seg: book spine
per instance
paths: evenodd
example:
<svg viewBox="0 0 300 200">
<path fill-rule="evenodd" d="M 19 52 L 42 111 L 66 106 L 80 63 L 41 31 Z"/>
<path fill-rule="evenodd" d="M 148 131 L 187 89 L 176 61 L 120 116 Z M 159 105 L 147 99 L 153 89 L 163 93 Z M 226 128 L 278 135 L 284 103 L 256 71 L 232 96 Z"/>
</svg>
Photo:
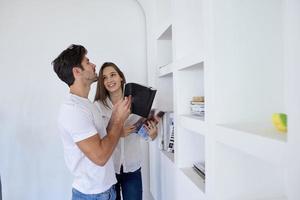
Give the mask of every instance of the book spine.
<svg viewBox="0 0 300 200">
<path fill-rule="evenodd" d="M 174 153 L 174 125 L 172 121 L 172 125 L 171 123 L 169 130 L 170 128 L 169 142 L 167 151 L 170 152 Z"/>
<path fill-rule="evenodd" d="M 155 97 L 156 91 L 157 90 L 151 90 L 150 93 L 148 105 L 147 110 L 149 112 L 152 106 L 153 101 Z"/>
<path fill-rule="evenodd" d="M 126 84 L 124 90 L 124 96 L 134 95 L 133 94 L 132 84 Z"/>
</svg>

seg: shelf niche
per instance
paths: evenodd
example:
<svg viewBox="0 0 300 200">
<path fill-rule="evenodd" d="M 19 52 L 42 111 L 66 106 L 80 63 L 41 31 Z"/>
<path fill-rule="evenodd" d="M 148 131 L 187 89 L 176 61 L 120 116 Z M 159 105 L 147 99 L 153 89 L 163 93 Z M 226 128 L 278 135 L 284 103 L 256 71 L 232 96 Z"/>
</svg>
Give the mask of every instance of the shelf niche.
<svg viewBox="0 0 300 200">
<path fill-rule="evenodd" d="M 265 161 L 244 153 L 233 148 L 220 143 L 216 143 L 216 158 L 215 169 L 215 176 L 219 179 L 216 183 L 216 199 L 230 199 L 234 200 L 241 199 L 267 199 L 277 199 L 285 196 L 284 177 L 284 168 L 277 165 L 271 164 Z"/>
<path fill-rule="evenodd" d="M 172 50 L 172 25 L 169 25 L 165 31 L 158 37 L 157 42 L 157 63 L 159 70 L 167 66 L 172 63 L 173 59 Z"/>
<path fill-rule="evenodd" d="M 191 115 L 190 106 L 191 106 L 190 102 L 192 101 L 192 97 L 195 96 L 205 96 L 204 93 L 204 64 L 205 63 L 201 62 L 183 68 L 177 71 L 178 75 L 176 76 L 175 85 L 175 89 L 177 92 L 177 110 L 179 115 Z M 206 117 L 202 117 L 202 121 L 204 121 Z M 181 84 L 176 84 L 179 83 Z"/>
<path fill-rule="evenodd" d="M 154 107 L 158 109 L 159 110 L 170 112 L 174 111 L 173 94 L 173 76 L 172 74 L 168 74 L 168 75 L 162 77 L 158 77 L 156 81 L 157 81 L 156 87 L 157 91 L 156 96 L 154 102 Z"/>
<path fill-rule="evenodd" d="M 264 132 L 274 132 L 269 136 L 274 138 L 275 127 L 273 127 L 271 118 L 273 113 L 286 113 L 285 95 L 284 64 L 284 32 L 282 2 L 278 0 L 272 2 L 255 0 L 253 1 L 238 1 L 230 0 L 225 2 L 218 0 L 216 2 L 215 30 L 214 55 L 214 81 L 215 89 L 214 91 L 216 124 L 221 125 L 235 127 L 246 127 L 253 126 L 255 130 L 255 135 L 264 135 L 270 137 Z M 244 130 L 245 133 L 250 130 Z"/>
<path fill-rule="evenodd" d="M 185 187 L 187 183 L 184 179 L 188 179 L 190 187 L 187 191 L 195 190 L 195 194 L 196 193 L 203 197 L 205 196 L 205 180 L 199 175 L 197 173 L 193 168 L 194 163 L 199 162 L 205 162 L 205 137 L 195 132 L 193 132 L 179 126 L 177 131 L 178 133 L 177 140 L 176 144 L 177 146 L 176 150 L 177 164 L 181 172 L 182 172 L 183 180 L 179 182 L 180 188 Z M 181 179 L 180 175 L 178 179 Z M 196 197 L 199 198 L 199 196 Z"/>
</svg>

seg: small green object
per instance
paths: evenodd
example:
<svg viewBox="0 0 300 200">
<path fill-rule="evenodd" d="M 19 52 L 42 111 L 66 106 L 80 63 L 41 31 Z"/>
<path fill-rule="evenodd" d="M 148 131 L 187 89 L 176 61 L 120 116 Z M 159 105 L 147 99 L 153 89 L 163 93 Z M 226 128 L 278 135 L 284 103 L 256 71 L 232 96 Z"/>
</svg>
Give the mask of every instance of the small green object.
<svg viewBox="0 0 300 200">
<path fill-rule="evenodd" d="M 287 115 L 284 113 L 274 113 L 272 116 L 272 121 L 275 127 L 279 132 L 286 133 L 287 131 Z"/>
<path fill-rule="evenodd" d="M 282 122 L 285 127 L 287 127 L 287 115 L 284 113 L 280 113 L 279 115 Z"/>
</svg>

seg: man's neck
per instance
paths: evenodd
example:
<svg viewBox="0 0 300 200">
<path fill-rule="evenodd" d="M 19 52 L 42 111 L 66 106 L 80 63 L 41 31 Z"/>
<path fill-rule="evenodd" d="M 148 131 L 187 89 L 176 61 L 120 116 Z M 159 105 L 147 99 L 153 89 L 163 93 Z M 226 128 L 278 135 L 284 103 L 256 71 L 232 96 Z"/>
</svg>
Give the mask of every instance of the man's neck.
<svg viewBox="0 0 300 200">
<path fill-rule="evenodd" d="M 70 93 L 71 93 L 78 96 L 85 98 L 88 98 L 89 93 L 90 89 L 90 85 L 86 85 L 77 83 L 74 83 L 74 84 L 70 86 Z"/>
</svg>

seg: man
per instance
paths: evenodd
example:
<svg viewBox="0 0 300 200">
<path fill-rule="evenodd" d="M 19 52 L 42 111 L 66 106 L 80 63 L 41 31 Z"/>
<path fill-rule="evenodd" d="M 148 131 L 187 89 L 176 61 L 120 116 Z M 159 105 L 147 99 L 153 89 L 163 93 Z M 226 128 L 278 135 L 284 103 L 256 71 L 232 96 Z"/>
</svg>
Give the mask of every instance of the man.
<svg viewBox="0 0 300 200">
<path fill-rule="evenodd" d="M 52 63 L 55 71 L 59 78 L 69 86 L 70 92 L 61 107 L 58 119 L 58 123 L 64 147 L 65 160 L 68 167 L 74 176 L 72 195 L 72 200 L 83 199 L 87 200 L 92 199 L 104 199 L 115 200 L 115 191 L 113 185 L 117 182 L 116 180 L 111 156 L 123 131 L 124 122 L 128 117 L 130 113 L 131 97 L 120 100 L 114 107 L 112 116 L 109 123 L 108 127 L 104 126 L 99 111 L 95 106 L 88 98 L 91 84 L 97 80 L 97 75 L 95 71 L 95 64 L 91 63 L 87 56 L 87 51 L 82 45 L 71 45 L 58 56 Z"/>
</svg>

